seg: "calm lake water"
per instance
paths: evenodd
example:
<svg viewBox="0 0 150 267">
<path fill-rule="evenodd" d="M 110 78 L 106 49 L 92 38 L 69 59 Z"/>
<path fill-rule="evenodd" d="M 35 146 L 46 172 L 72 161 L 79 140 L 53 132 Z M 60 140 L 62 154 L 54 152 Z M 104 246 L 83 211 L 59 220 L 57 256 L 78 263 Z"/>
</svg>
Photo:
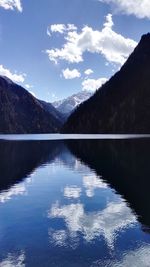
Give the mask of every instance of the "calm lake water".
<svg viewBox="0 0 150 267">
<path fill-rule="evenodd" d="M 44 266 L 77 267 L 94 267 L 98 266 L 105 267 L 150 267 L 150 142 L 149 138 L 110 139 L 106 138 L 89 140 L 80 139 L 70 140 L 47 140 L 45 136 L 38 138 L 23 136 L 26 138 L 17 138 L 13 136 L 5 139 L 13 139 L 15 140 L 0 140 L 0 267 Z M 15 139 L 29 139 L 19 141 Z M 0 139 L 4 139 L 1 135 Z"/>
</svg>

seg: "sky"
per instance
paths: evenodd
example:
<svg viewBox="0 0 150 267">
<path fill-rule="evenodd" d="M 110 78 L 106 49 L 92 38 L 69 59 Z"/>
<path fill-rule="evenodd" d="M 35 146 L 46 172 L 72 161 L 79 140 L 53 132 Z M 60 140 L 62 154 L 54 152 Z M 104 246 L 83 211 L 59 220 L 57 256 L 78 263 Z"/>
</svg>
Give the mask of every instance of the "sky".
<svg viewBox="0 0 150 267">
<path fill-rule="evenodd" d="M 0 0 L 0 75 L 5 75 L 31 92 L 38 98 L 51 102 L 68 97 L 73 94 L 83 90 L 94 91 L 110 78 L 115 72 L 119 70 L 138 43 L 142 35 L 150 31 L 150 0 L 46 0 Z"/>
</svg>

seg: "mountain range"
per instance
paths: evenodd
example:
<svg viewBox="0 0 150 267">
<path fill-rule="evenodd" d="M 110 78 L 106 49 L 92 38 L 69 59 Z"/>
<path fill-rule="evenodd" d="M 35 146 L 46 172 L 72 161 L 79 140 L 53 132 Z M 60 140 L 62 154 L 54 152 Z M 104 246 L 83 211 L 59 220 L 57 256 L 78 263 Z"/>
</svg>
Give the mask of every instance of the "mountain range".
<svg viewBox="0 0 150 267">
<path fill-rule="evenodd" d="M 92 96 L 93 93 L 89 91 L 83 91 L 79 92 L 62 100 L 56 101 L 51 104 L 59 111 L 59 112 L 64 114 L 67 117 L 83 102 L 85 101 Z"/>
<path fill-rule="evenodd" d="M 0 133 L 8 134 L 11 133 L 15 134 L 28 133 L 54 133 L 58 132 L 67 133 L 90 133 L 94 134 L 98 133 L 129 134 L 137 134 L 150 133 L 150 47 L 150 33 L 143 35 L 139 43 L 124 65 L 122 67 L 115 75 L 93 94 L 92 92 L 83 91 L 73 95 L 63 100 L 54 102 L 52 104 L 38 99 L 25 89 L 19 85 L 16 84 L 6 77 L 0 75 Z"/>
<path fill-rule="evenodd" d="M 82 104 L 73 112 L 64 125 L 62 131 L 64 133 L 91 133 L 95 134 L 100 133 L 111 133 L 115 134 L 119 133 L 130 134 L 135 134 L 150 133 L 150 33 L 143 35 L 138 45 L 125 63 L 119 71 L 107 82 L 89 99 Z"/>
<path fill-rule="evenodd" d="M 78 93 L 63 100 L 56 102 L 52 104 L 48 102 L 38 99 L 25 89 L 8 78 L 9 77 L 0 76 L 0 133 L 6 133 L 4 134 L 14 133 L 12 134 L 19 133 L 17 134 L 26 133 L 54 133 L 59 132 L 63 124 L 72 111 L 82 102 L 91 96 L 92 93 L 82 91 Z"/>
</svg>

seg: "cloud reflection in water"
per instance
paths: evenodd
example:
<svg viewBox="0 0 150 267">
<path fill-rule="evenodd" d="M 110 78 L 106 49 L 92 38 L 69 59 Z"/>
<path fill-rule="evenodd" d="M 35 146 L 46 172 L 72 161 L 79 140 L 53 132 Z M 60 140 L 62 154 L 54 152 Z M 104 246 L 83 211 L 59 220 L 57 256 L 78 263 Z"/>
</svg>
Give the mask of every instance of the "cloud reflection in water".
<svg viewBox="0 0 150 267">
<path fill-rule="evenodd" d="M 6 191 L 2 191 L 0 194 L 0 202 L 3 203 L 4 203 L 9 200 L 12 199 L 13 196 L 22 195 L 24 195 L 26 192 L 26 188 L 24 183 L 20 183 L 22 184 L 18 184 L 13 186 Z"/>
<path fill-rule="evenodd" d="M 140 247 L 134 250 L 128 251 L 125 252 L 122 256 L 120 261 L 118 260 L 112 261 L 114 260 L 104 260 L 106 261 L 100 260 L 96 261 L 90 266 L 93 267 L 102 267 L 100 266 L 107 267 L 132 267 L 130 266 L 139 267 L 149 267 L 150 265 L 150 245 L 147 245 L 145 244 Z"/>
<path fill-rule="evenodd" d="M 82 189 L 76 186 L 66 186 L 64 189 L 64 196 L 67 198 L 75 198 L 73 199 L 79 198 L 82 190 L 80 190 Z"/>
<path fill-rule="evenodd" d="M 94 190 L 98 188 L 100 189 L 104 188 L 104 189 L 108 187 L 108 185 L 101 180 L 103 179 L 101 179 L 95 175 L 91 175 L 87 176 L 84 176 L 83 179 L 83 184 L 86 189 L 86 195 L 89 197 L 93 197 L 94 195 Z"/>
<path fill-rule="evenodd" d="M 96 238 L 100 237 L 104 237 L 105 241 L 109 247 L 113 248 L 116 237 L 118 232 L 130 227 L 136 223 L 136 217 L 132 213 L 130 209 L 126 205 L 124 202 L 119 203 L 111 202 L 106 206 L 106 208 L 100 211 L 90 212 L 85 211 L 83 204 L 80 203 L 60 206 L 58 202 L 54 204 L 48 214 L 48 218 L 59 218 L 64 220 L 67 227 L 66 235 L 75 237 L 79 236 L 79 233 L 83 235 L 84 240 L 87 242 L 92 242 Z M 59 244 L 56 242 L 57 246 Z"/>
<path fill-rule="evenodd" d="M 25 267 L 25 254 L 24 252 L 20 252 L 20 254 L 18 255 L 16 255 L 13 253 L 14 254 L 10 253 L 8 254 L 7 258 L 6 258 L 0 262 L 0 267 Z"/>
</svg>

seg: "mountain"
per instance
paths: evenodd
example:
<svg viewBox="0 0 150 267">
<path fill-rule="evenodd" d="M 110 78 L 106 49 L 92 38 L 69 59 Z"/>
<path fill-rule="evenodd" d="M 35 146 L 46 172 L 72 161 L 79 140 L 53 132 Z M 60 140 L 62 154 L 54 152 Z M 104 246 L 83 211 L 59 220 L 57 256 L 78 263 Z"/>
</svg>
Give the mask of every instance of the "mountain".
<svg viewBox="0 0 150 267">
<path fill-rule="evenodd" d="M 121 69 L 107 82 L 88 100 L 79 106 L 71 116 L 69 117 L 62 130 L 65 133 L 127 133 L 150 133 L 150 33 L 143 35 L 140 42 Z"/>
<path fill-rule="evenodd" d="M 92 92 L 82 91 L 75 94 L 74 94 L 63 100 L 56 101 L 51 104 L 60 112 L 66 115 L 67 116 L 69 116 L 76 107 L 86 100 L 91 97 L 93 93 Z"/>
<path fill-rule="evenodd" d="M 59 117 L 57 110 L 54 115 L 54 107 L 51 105 L 52 112 L 48 111 L 41 102 L 37 99 L 24 88 L 16 84 L 6 77 L 0 76 L 0 133 L 10 134 L 11 133 L 47 133 L 58 132 L 62 124 L 61 117 Z"/>
<path fill-rule="evenodd" d="M 41 100 L 38 99 L 38 100 L 42 106 L 43 108 L 44 109 L 52 115 L 58 120 L 62 123 L 63 123 L 65 119 L 64 118 L 63 114 L 56 109 L 51 103 Z"/>
</svg>

